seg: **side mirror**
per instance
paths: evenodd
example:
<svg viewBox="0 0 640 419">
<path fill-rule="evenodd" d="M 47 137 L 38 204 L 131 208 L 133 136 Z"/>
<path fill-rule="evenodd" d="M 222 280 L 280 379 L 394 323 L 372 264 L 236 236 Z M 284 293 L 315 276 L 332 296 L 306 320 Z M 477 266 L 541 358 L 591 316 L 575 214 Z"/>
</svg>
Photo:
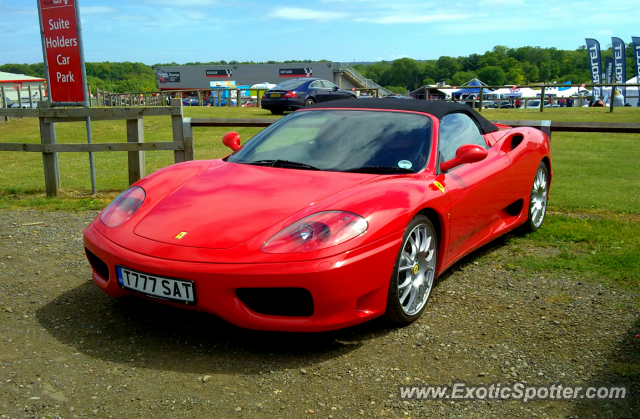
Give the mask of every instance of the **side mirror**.
<svg viewBox="0 0 640 419">
<path fill-rule="evenodd" d="M 339 87 L 338 86 L 334 86 L 333 91 L 338 91 L 339 89 Z"/>
<path fill-rule="evenodd" d="M 456 154 L 454 158 L 445 162 L 441 163 L 440 168 L 442 172 L 446 172 L 449 170 L 462 164 L 474 163 L 482 160 L 486 158 L 488 153 L 485 149 L 478 145 L 472 144 L 461 145 L 456 151 Z"/>
<path fill-rule="evenodd" d="M 240 145 L 240 138 L 238 133 L 236 132 L 227 132 L 223 137 L 222 141 L 224 145 L 231 149 L 234 153 L 242 148 Z"/>
</svg>

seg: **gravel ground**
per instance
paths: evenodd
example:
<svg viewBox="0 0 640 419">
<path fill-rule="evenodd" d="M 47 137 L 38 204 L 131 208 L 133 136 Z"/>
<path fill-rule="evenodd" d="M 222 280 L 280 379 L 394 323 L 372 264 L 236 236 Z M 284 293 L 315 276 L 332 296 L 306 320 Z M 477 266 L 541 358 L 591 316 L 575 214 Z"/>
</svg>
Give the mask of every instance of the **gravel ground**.
<svg viewBox="0 0 640 419">
<path fill-rule="evenodd" d="M 403 329 L 390 328 L 379 320 L 338 332 L 315 334 L 266 333 L 239 329 L 209 315 L 178 310 L 136 299 L 113 300 L 104 294 L 90 280 L 90 268 L 84 257 L 81 233 L 96 213 L 0 211 L 0 418 L 146 417 L 285 418 L 419 418 L 436 417 L 469 418 L 640 418 L 640 386 L 636 375 L 625 375 L 619 366 L 638 361 L 640 324 L 635 295 L 568 276 L 542 274 L 531 276 L 519 270 L 505 270 L 500 259 L 511 258 L 518 266 L 513 247 L 499 240 L 460 262 L 441 277 L 421 320 Z M 398 384 L 450 384 L 456 381 L 478 384 L 523 382 L 540 385 L 558 383 L 574 386 L 628 385 L 629 399 L 622 401 L 503 401 L 399 400 Z"/>
</svg>

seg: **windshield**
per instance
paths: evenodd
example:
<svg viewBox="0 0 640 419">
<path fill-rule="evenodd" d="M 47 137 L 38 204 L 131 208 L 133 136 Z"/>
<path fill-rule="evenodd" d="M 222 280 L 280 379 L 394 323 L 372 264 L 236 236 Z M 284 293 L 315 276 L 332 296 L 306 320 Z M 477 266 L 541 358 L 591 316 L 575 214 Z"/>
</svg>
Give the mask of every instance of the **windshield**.
<svg viewBox="0 0 640 419">
<path fill-rule="evenodd" d="M 299 87 L 308 81 L 309 80 L 289 80 L 281 83 L 270 89 L 271 90 L 291 90 L 295 89 Z"/>
<path fill-rule="evenodd" d="M 377 173 L 405 173 L 418 172 L 425 167 L 429 153 L 431 140 L 431 119 L 424 115 L 396 112 L 357 110 L 320 110 L 293 113 L 261 132 L 252 139 L 239 151 L 228 158 L 229 162 L 252 164 L 259 164 L 267 162 L 287 162 L 286 167 L 293 167 L 290 163 L 298 163 L 318 170 L 339 171 L 355 171 Z"/>
</svg>

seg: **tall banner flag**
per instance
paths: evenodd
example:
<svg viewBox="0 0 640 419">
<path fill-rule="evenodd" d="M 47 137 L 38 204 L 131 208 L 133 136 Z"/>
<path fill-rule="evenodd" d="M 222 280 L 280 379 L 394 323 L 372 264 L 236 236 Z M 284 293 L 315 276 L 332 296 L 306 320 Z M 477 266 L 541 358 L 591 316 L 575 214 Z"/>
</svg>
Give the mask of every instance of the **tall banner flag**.
<svg viewBox="0 0 640 419">
<path fill-rule="evenodd" d="M 632 37 L 633 50 L 635 66 L 636 76 L 636 83 L 640 83 L 640 37 Z M 637 106 L 640 106 L 640 96 L 638 99 Z M 640 93 L 640 88 L 638 88 L 638 92 Z"/>
<path fill-rule="evenodd" d="M 601 61 L 600 46 L 598 41 L 594 39 L 588 38 L 586 40 L 586 45 L 589 57 L 590 68 L 592 83 L 595 84 L 601 84 L 602 78 L 602 66 Z M 594 101 L 601 97 L 601 87 L 593 87 L 593 101 Z"/>
<path fill-rule="evenodd" d="M 605 83 L 608 83 L 607 84 L 612 82 L 613 68 L 613 58 L 611 57 L 606 57 L 605 60 Z"/>
<path fill-rule="evenodd" d="M 612 45 L 614 65 L 614 77 L 615 83 L 620 84 L 626 84 L 627 77 L 626 76 L 625 43 L 621 39 L 616 37 L 612 37 Z M 617 87 L 621 92 L 624 97 L 626 94 L 626 87 Z M 613 98 L 614 94 L 612 91 L 611 97 Z"/>
</svg>

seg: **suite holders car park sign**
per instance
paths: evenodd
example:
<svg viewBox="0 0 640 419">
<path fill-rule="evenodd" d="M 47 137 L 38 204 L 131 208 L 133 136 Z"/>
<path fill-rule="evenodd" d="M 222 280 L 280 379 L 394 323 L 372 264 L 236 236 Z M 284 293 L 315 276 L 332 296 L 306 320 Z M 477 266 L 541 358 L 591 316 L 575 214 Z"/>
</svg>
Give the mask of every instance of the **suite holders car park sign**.
<svg viewBox="0 0 640 419">
<path fill-rule="evenodd" d="M 83 106 L 87 108 L 90 106 L 86 78 L 78 0 L 37 0 L 46 82 L 49 103 L 52 107 L 59 106 Z M 92 194 L 96 195 L 96 187 L 93 152 L 89 152 Z M 92 142 L 90 116 L 86 118 L 87 140 L 90 145 Z M 55 131 L 53 137 L 55 143 Z"/>
<path fill-rule="evenodd" d="M 82 104 L 86 101 L 85 91 L 84 63 L 82 56 L 80 30 L 77 17 L 76 0 L 39 0 L 38 2 L 45 66 L 50 97 L 50 101 L 54 103 L 75 104 Z"/>
</svg>

